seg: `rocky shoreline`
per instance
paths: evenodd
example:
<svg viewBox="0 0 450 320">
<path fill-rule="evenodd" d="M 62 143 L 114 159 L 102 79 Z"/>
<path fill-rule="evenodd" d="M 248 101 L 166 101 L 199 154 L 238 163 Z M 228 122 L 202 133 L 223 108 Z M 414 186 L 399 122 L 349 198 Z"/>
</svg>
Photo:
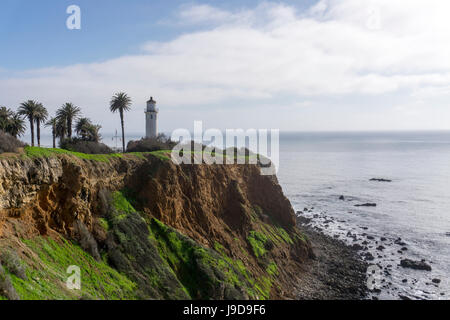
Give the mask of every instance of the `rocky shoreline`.
<svg viewBox="0 0 450 320">
<path fill-rule="evenodd" d="M 297 212 L 297 224 L 308 236 L 313 244 L 314 251 L 319 253 L 315 269 L 311 265 L 307 279 L 312 285 L 305 284 L 307 289 L 299 292 L 299 298 L 308 298 L 308 294 L 313 299 L 447 299 L 447 294 L 441 290 L 441 278 L 433 272 L 433 262 L 425 259 L 417 259 L 416 255 L 410 254 L 409 245 L 406 240 L 373 233 L 369 227 L 361 225 L 355 226 L 345 220 L 340 220 L 325 214 L 325 212 L 318 214 L 314 208 L 307 208 Z M 374 275 L 375 285 L 369 289 L 367 285 L 368 267 Z M 358 296 L 355 291 L 365 293 Z M 360 287 L 360 291 L 353 289 Z M 333 285 L 327 287 L 328 283 Z"/>
<path fill-rule="evenodd" d="M 355 300 L 366 299 L 368 295 L 367 280 L 366 272 L 368 264 L 360 258 L 355 248 L 348 246 L 343 242 L 320 232 L 309 225 L 310 219 L 298 215 L 297 220 L 298 226 L 311 242 L 315 257 L 310 262 L 305 265 L 304 275 L 298 289 L 297 298 L 301 300 Z"/>
</svg>

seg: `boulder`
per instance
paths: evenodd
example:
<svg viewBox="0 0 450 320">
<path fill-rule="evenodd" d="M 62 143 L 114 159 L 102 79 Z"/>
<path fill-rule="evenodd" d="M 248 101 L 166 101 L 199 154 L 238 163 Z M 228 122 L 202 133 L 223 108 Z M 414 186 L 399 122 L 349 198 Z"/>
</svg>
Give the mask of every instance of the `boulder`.
<svg viewBox="0 0 450 320">
<path fill-rule="evenodd" d="M 400 263 L 400 265 L 404 268 L 408 268 L 417 270 L 421 270 L 430 271 L 432 270 L 431 266 L 424 261 L 416 261 L 409 259 L 402 259 Z"/>
<path fill-rule="evenodd" d="M 375 203 L 365 203 L 363 204 L 358 204 L 354 206 L 356 207 L 375 207 L 378 205 Z"/>
<path fill-rule="evenodd" d="M 377 178 L 374 178 L 370 179 L 370 181 L 381 182 L 391 182 L 393 181 L 389 179 Z"/>
</svg>

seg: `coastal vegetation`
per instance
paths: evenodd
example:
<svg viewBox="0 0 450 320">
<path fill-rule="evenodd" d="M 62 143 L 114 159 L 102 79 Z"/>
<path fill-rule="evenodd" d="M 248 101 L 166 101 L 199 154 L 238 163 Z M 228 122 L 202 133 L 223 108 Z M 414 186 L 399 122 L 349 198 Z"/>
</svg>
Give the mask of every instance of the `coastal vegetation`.
<svg viewBox="0 0 450 320">
<path fill-rule="evenodd" d="M 3 153 L 14 153 L 18 152 L 19 148 L 21 148 L 25 146 L 22 142 L 8 133 L 5 132 L 0 130 L 0 154 Z"/>
<path fill-rule="evenodd" d="M 25 123 L 20 114 L 17 113 L 5 107 L 0 107 L 0 131 L 7 133 L 16 138 L 24 134 L 26 128 Z"/>
<path fill-rule="evenodd" d="M 61 149 L 88 154 L 106 154 L 114 152 L 107 146 L 100 143 L 101 137 L 100 132 L 101 126 L 93 123 L 89 118 L 83 117 L 81 108 L 70 102 L 65 103 L 56 111 L 55 115 L 50 117 L 47 110 L 42 103 L 34 100 L 28 100 L 20 104 L 17 113 L 6 107 L 0 107 L 0 125 L 1 141 L 0 153 L 9 152 L 16 152 L 25 145 L 14 140 L 23 135 L 26 130 L 25 119 L 29 124 L 29 129 L 31 136 L 31 146 L 35 147 L 35 139 L 37 142 L 37 146 L 41 147 L 41 129 L 43 125 L 51 130 L 52 140 L 52 148 L 56 149 L 56 140 L 59 139 L 59 145 Z M 73 138 L 73 131 L 78 135 Z"/>
<path fill-rule="evenodd" d="M 58 119 L 55 117 L 51 117 L 45 124 L 46 127 L 50 127 L 52 132 L 52 136 L 53 148 L 56 148 L 56 141 L 57 131 Z"/>
<path fill-rule="evenodd" d="M 137 141 L 130 141 L 127 145 L 126 152 L 149 152 L 161 150 L 170 150 L 177 144 L 170 140 L 165 134 L 161 133 L 155 138 L 143 138 Z"/>
<path fill-rule="evenodd" d="M 61 106 L 56 112 L 56 118 L 62 120 L 60 121 L 65 122 L 65 127 L 67 130 L 67 136 L 70 140 L 72 137 L 72 129 L 73 123 L 81 114 L 81 109 L 73 104 L 73 103 L 68 102 Z"/>
<path fill-rule="evenodd" d="M 121 124 L 122 136 L 123 152 L 125 152 L 125 139 L 124 118 L 124 113 L 130 110 L 131 108 L 132 101 L 130 97 L 125 93 L 123 92 L 119 92 L 121 93 L 116 93 L 112 98 L 110 104 L 110 110 L 113 114 L 118 112 L 120 116 Z"/>
<path fill-rule="evenodd" d="M 35 121 L 35 116 L 38 111 L 39 106 L 38 102 L 32 100 L 28 100 L 28 101 L 21 103 L 21 104 L 18 110 L 18 115 L 22 116 L 28 119 L 30 127 L 31 137 L 31 145 L 34 146 L 35 140 L 35 133 L 34 129 Z"/>
<path fill-rule="evenodd" d="M 101 142 L 102 138 L 100 133 L 101 125 L 93 123 L 91 119 L 83 116 L 82 109 L 71 102 L 67 102 L 57 109 L 54 115 L 50 116 L 43 104 L 34 100 L 28 100 L 20 104 L 17 113 L 5 107 L 0 107 L 0 131 L 8 134 L 15 138 L 22 136 L 26 130 L 25 119 L 29 124 L 29 130 L 31 137 L 31 147 L 35 147 L 35 140 L 37 140 L 37 147 L 41 147 L 41 127 L 43 126 L 51 130 L 52 142 L 52 150 L 27 149 L 27 154 L 36 154 L 48 155 L 54 153 L 63 153 L 60 149 L 72 152 L 94 155 L 114 154 L 114 150 Z M 126 93 L 120 92 L 113 95 L 109 104 L 110 111 L 119 114 L 121 123 L 122 135 L 122 152 L 134 154 L 159 151 L 156 155 L 165 160 L 169 160 L 169 155 L 176 143 L 164 134 L 160 134 L 154 138 L 145 138 L 135 141 L 131 141 L 125 146 L 124 114 L 131 109 L 132 100 Z M 16 152 L 25 145 L 10 138 L 8 143 L 3 143 L 4 147 L 0 149 L 0 153 L 9 152 Z M 200 153 L 207 153 L 214 157 L 218 152 L 223 154 L 224 159 L 227 155 L 227 150 L 211 149 L 199 144 Z M 240 151 L 236 148 L 232 153 L 236 159 L 243 158 L 247 160 L 254 156 L 248 150 Z M 192 142 L 192 148 L 191 153 L 194 158 L 197 153 L 196 143 Z M 5 140 L 7 136 L 3 135 L 1 139 Z"/>
</svg>

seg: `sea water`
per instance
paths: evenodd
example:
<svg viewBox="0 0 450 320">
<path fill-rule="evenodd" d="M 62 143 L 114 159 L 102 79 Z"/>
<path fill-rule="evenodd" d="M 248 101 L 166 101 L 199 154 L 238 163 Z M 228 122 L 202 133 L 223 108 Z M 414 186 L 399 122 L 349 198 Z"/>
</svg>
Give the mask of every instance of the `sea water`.
<svg viewBox="0 0 450 320">
<path fill-rule="evenodd" d="M 450 132 L 385 132 L 381 133 L 283 133 L 280 138 L 280 164 L 278 179 L 296 211 L 302 211 L 305 207 L 310 208 L 302 215 L 332 217 L 334 221 L 323 231 L 353 245 L 353 239 L 346 237 L 346 232 L 357 233 L 362 240 L 369 235 L 374 238 L 369 249 L 376 258 L 368 263 L 384 268 L 390 265 L 388 274 L 382 273 L 383 284 L 379 298 L 393 299 L 397 297 L 447 299 L 450 295 Z M 432 272 L 406 269 L 398 265 L 403 258 L 415 260 L 425 259 L 432 267 Z M 393 242 L 400 237 L 408 249 L 400 253 L 400 247 Z M 377 207 L 356 207 L 355 204 L 376 203 Z M 393 182 L 369 181 L 373 178 L 389 179 Z M 380 244 L 387 248 L 382 251 L 375 250 Z M 431 279 L 441 279 L 439 284 L 433 283 Z M 345 200 L 338 200 L 342 194 Z"/>
</svg>

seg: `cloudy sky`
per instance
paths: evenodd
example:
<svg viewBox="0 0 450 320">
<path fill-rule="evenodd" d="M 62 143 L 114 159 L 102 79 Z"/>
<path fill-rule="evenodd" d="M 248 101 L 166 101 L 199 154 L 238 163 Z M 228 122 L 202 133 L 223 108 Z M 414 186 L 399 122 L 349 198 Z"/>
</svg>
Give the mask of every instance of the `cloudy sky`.
<svg viewBox="0 0 450 320">
<path fill-rule="evenodd" d="M 34 99 L 43 102 L 51 113 L 64 102 L 70 101 L 82 107 L 85 115 L 102 125 L 106 133 L 120 127 L 119 118 L 108 112 L 108 103 L 113 93 L 125 90 L 133 99 L 133 111 L 125 116 L 128 132 L 144 133 L 144 102 L 154 95 L 160 109 L 161 130 L 168 132 L 176 128 L 193 128 L 193 120 L 204 120 L 204 127 L 225 128 L 278 128 L 282 130 L 316 131 L 450 129 L 450 0 L 337 0 L 272 2 L 268 1 L 169 1 L 128 1 L 110 0 L 82 1 L 50 0 L 36 1 L 2 0 L 0 7 L 0 104 L 15 109 L 23 100 Z M 81 30 L 67 30 L 66 25 L 66 8 L 73 3 L 79 5 L 82 13 Z"/>
</svg>

